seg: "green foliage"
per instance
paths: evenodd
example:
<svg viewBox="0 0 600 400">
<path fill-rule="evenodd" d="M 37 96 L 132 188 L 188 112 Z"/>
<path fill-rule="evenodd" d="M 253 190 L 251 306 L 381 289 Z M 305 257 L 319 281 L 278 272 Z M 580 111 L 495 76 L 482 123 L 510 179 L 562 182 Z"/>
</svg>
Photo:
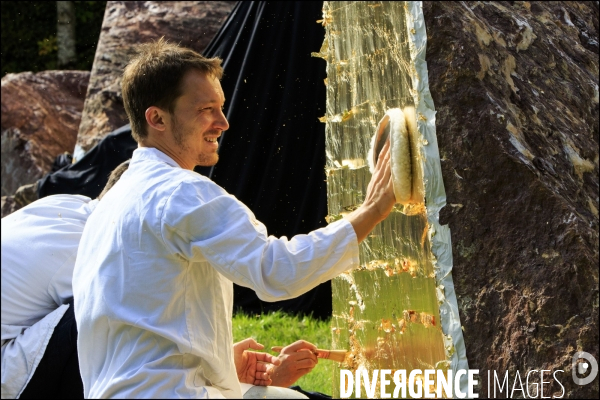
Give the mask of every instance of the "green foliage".
<svg viewBox="0 0 600 400">
<path fill-rule="evenodd" d="M 1 1 L 1 64 L 2 76 L 9 72 L 38 71 L 56 69 L 57 65 L 57 48 L 56 43 L 57 15 L 56 2 L 32 1 Z M 76 23 L 75 27 L 77 60 L 71 69 L 84 70 L 91 70 L 107 1 L 74 1 L 75 7 Z"/>
<path fill-rule="evenodd" d="M 50 37 L 45 39 L 41 41 L 38 41 L 38 49 L 39 47 L 38 55 L 43 56 L 55 53 L 58 49 L 57 42 L 57 38 L 56 36 L 52 36 Z"/>
<path fill-rule="evenodd" d="M 265 346 L 266 351 L 275 346 L 286 346 L 300 339 L 308 341 L 320 348 L 331 349 L 331 324 L 329 320 L 323 321 L 306 316 L 295 316 L 280 312 L 275 312 L 262 315 L 250 316 L 239 312 L 234 315 L 233 322 L 233 334 L 235 342 L 251 337 Z M 333 362 L 328 360 L 320 360 L 316 367 L 308 374 L 301 378 L 296 384 L 309 391 L 316 391 L 328 394 L 332 393 Z"/>
</svg>

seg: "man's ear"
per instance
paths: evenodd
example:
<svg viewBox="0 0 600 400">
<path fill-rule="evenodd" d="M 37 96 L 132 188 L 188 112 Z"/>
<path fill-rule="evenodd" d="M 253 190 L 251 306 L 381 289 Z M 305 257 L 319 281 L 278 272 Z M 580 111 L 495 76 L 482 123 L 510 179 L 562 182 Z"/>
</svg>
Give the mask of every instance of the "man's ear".
<svg viewBox="0 0 600 400">
<path fill-rule="evenodd" d="M 152 128 L 159 131 L 164 132 L 166 128 L 167 118 L 166 112 L 159 108 L 155 106 L 150 106 L 145 112 L 145 118 L 148 125 Z"/>
</svg>

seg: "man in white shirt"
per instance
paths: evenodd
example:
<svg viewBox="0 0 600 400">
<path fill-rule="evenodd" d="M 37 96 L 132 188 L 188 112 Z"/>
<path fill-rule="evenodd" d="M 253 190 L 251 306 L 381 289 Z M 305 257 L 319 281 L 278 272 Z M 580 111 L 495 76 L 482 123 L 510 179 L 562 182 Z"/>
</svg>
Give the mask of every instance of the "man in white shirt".
<svg viewBox="0 0 600 400">
<path fill-rule="evenodd" d="M 230 127 L 221 110 L 225 101 L 219 80 L 223 72 L 218 59 L 207 59 L 192 51 L 161 40 L 140 46 L 138 55 L 126 67 L 122 82 L 124 104 L 139 148 L 134 152 L 129 169 L 98 206 L 85 227 L 74 271 L 75 314 L 79 331 L 78 347 L 85 397 L 242 398 L 240 383 L 265 384 L 271 381 L 257 356 L 233 348 L 231 324 L 234 283 L 253 289 L 262 300 L 271 301 L 293 298 L 353 267 L 358 266 L 358 245 L 391 210 L 395 201 L 390 179 L 389 144 L 385 146 L 362 205 L 342 220 L 306 235 L 299 235 L 290 239 L 269 237 L 265 229 L 248 208 L 213 182 L 192 171 L 196 165 L 210 166 L 217 162 L 218 137 Z"/>
<path fill-rule="evenodd" d="M 118 180 L 130 164 L 127 160 L 112 172 L 104 189 L 97 200 L 77 195 L 58 195 L 45 197 L 2 219 L 2 377 L 1 382 L 2 398 L 83 398 L 83 387 L 80 376 L 76 347 L 77 333 L 73 310 L 72 274 L 77 252 L 84 226 L 99 200 Z M 303 350 L 315 348 L 311 343 L 299 341 L 282 350 L 282 365 L 274 370 L 272 385 L 289 386 L 311 370 L 317 361 L 314 354 Z M 244 348 L 257 345 L 252 339 L 247 339 L 235 345 Z"/>
<path fill-rule="evenodd" d="M 80 375 L 76 347 L 77 332 L 73 310 L 72 274 L 83 228 L 99 200 L 118 180 L 130 164 L 127 160 L 112 172 L 106 185 L 96 201 L 81 195 L 57 195 L 45 197 L 2 219 L 2 377 L 1 382 L 2 398 L 83 398 L 83 387 Z M 280 367 L 274 369 L 272 386 L 290 386 L 313 368 L 317 361 L 315 354 L 301 350 L 316 348 L 310 343 L 299 341 L 282 350 Z M 236 347 L 258 346 L 252 338 L 236 343 Z"/>
<path fill-rule="evenodd" d="M 125 161 L 112 172 L 107 184 L 97 200 L 78 195 L 56 195 L 42 198 L 1 219 L 1 357 L 2 361 L 1 398 L 35 398 L 46 397 L 69 398 L 83 398 L 83 388 L 79 372 L 76 348 L 77 333 L 73 310 L 72 275 L 78 248 L 85 223 L 100 199 L 114 184 L 126 169 L 129 162 Z"/>
</svg>

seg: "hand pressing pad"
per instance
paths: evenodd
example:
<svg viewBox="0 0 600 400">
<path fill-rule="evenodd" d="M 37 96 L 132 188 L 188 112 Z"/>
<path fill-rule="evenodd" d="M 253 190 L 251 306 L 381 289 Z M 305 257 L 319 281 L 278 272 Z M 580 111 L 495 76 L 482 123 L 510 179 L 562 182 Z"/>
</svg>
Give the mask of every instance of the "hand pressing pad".
<svg viewBox="0 0 600 400">
<path fill-rule="evenodd" d="M 380 153 L 388 137 L 390 138 L 391 164 L 391 171 L 396 202 L 405 205 L 423 202 L 423 197 L 420 188 L 419 182 L 413 182 L 413 176 L 417 170 L 417 138 L 416 115 L 413 107 L 407 107 L 403 110 L 397 108 L 389 109 L 378 125 L 375 133 L 371 141 L 371 146 L 367 158 L 371 173 L 373 173 Z"/>
</svg>

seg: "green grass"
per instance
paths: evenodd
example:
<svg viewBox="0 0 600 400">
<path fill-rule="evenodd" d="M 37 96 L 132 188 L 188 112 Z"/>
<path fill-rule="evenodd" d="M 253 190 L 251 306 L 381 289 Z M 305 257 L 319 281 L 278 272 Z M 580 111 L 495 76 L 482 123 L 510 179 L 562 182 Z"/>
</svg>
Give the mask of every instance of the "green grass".
<svg viewBox="0 0 600 400">
<path fill-rule="evenodd" d="M 320 348 L 331 349 L 331 339 L 330 320 L 322 321 L 306 316 L 300 317 L 277 311 L 267 314 L 251 316 L 239 312 L 234 315 L 233 322 L 233 337 L 235 342 L 251 337 L 265 346 L 265 350 L 269 350 L 273 346 L 285 346 L 301 339 L 311 342 Z M 303 377 L 295 383 L 307 391 L 316 391 L 331 395 L 332 389 L 333 363 L 328 360 L 319 360 L 319 362 L 311 372 Z"/>
</svg>

